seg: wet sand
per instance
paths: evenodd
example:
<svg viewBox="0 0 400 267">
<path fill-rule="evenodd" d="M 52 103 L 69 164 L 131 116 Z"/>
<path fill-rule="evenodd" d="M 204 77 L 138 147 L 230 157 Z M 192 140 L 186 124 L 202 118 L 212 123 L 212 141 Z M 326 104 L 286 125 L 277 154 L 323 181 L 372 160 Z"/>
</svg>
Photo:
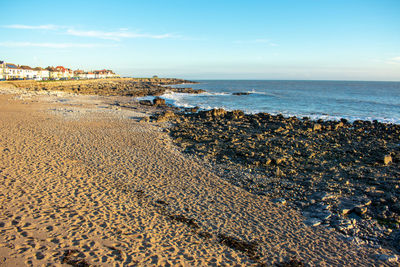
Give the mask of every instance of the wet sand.
<svg viewBox="0 0 400 267">
<path fill-rule="evenodd" d="M 303 224 L 303 217 L 296 211 L 286 206 L 270 202 L 267 197 L 254 195 L 227 182 L 207 168 L 201 161 L 181 153 L 163 129 L 167 124 L 139 122 L 147 115 L 144 107 L 125 109 L 109 104 L 115 100 L 111 97 L 84 96 L 44 93 L 19 93 L 2 90 L 7 93 L 0 96 L 0 266 L 85 265 L 107 266 L 120 265 L 166 265 L 196 266 L 213 265 L 270 265 L 287 262 L 291 259 L 313 266 L 359 266 L 388 264 L 377 260 L 376 254 L 390 253 L 385 250 L 359 246 L 345 240 L 333 230 L 317 227 L 309 227 Z"/>
</svg>

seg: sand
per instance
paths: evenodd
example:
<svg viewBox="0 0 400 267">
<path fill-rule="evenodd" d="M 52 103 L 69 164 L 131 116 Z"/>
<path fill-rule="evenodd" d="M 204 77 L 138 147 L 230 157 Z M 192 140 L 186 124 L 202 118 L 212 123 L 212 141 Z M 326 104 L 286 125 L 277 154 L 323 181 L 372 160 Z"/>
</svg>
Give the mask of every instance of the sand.
<svg viewBox="0 0 400 267">
<path fill-rule="evenodd" d="M 268 266 L 295 258 L 310 266 L 360 266 L 386 264 L 378 261 L 375 255 L 389 253 L 385 250 L 360 246 L 344 238 L 337 232 L 320 227 L 310 227 L 303 224 L 303 218 L 299 213 L 284 205 L 272 203 L 266 197 L 254 195 L 225 181 L 199 160 L 183 154 L 173 144 L 168 134 L 162 131 L 167 124 L 144 123 L 139 120 L 147 114 L 142 109 L 121 109 L 110 104 L 115 100 L 111 97 L 82 96 L 54 93 L 29 93 L 3 89 L 0 99 L 0 266 L 61 266 L 90 264 L 96 266 L 150 266 L 259 265 L 264 263 Z"/>
</svg>

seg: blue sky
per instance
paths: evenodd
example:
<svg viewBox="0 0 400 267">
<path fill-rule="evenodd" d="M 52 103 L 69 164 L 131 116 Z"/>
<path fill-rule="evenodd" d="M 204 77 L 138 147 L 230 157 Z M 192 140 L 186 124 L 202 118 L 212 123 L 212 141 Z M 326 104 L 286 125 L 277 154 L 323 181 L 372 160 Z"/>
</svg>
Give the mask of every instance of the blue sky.
<svg viewBox="0 0 400 267">
<path fill-rule="evenodd" d="M 105 68 L 110 68 L 125 76 L 150 76 L 154 74 L 167 77 L 178 77 L 194 79 L 298 79 L 359 80 L 400 80 L 400 0 L 343 0 L 217 1 L 161 1 L 150 0 L 144 1 L 50 1 L 5 1 L 0 4 L 2 17 L 0 24 L 0 60 L 32 66 L 62 65 L 75 69 L 79 68 L 87 70 Z"/>
</svg>

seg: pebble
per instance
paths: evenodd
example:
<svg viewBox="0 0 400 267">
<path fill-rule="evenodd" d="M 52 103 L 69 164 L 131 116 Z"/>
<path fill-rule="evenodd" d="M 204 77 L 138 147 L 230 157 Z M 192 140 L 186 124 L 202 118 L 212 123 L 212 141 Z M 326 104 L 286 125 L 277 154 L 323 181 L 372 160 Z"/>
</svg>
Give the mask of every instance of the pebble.
<svg viewBox="0 0 400 267">
<path fill-rule="evenodd" d="M 390 165 L 388 164 L 392 163 L 392 159 L 391 155 L 386 155 L 384 158 L 384 165 Z"/>
<path fill-rule="evenodd" d="M 273 203 L 282 204 L 280 205 L 284 205 L 288 202 L 283 198 L 276 198 L 271 200 Z"/>
<path fill-rule="evenodd" d="M 329 211 L 322 211 L 324 212 L 318 213 L 317 212 L 316 217 L 320 218 L 322 220 L 328 220 L 332 215 L 333 214 Z"/>
<path fill-rule="evenodd" d="M 306 220 L 305 219 L 304 223 L 309 226 L 317 226 L 321 224 L 323 222 L 319 219 L 315 218 L 310 218 Z"/>
</svg>

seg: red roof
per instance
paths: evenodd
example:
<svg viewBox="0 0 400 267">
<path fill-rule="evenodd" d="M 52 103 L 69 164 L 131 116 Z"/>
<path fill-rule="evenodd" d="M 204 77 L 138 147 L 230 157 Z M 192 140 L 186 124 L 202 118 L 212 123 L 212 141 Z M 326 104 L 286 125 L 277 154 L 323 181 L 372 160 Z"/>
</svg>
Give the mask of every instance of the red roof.
<svg viewBox="0 0 400 267">
<path fill-rule="evenodd" d="M 57 66 L 56 69 L 62 72 L 72 72 L 72 70 L 64 67 L 62 66 Z"/>
</svg>

